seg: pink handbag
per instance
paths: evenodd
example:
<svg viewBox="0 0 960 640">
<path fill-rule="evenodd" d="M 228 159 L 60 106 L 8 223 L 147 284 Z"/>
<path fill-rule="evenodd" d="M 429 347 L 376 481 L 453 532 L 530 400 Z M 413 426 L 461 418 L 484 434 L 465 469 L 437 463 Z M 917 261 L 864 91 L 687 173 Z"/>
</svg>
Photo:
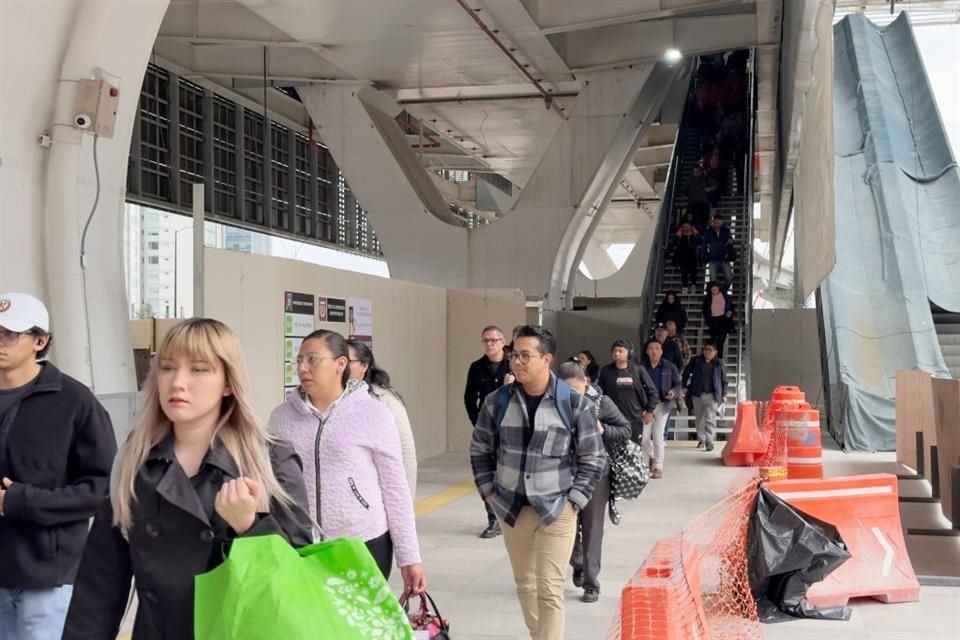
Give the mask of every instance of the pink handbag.
<svg viewBox="0 0 960 640">
<path fill-rule="evenodd" d="M 408 596 L 404 595 L 399 602 L 407 613 L 414 632 L 414 637 L 418 640 L 450 640 L 449 629 L 449 622 L 441 616 L 433 599 L 427 592 L 423 592 L 420 596 L 420 606 L 417 612 L 409 613 Z"/>
</svg>

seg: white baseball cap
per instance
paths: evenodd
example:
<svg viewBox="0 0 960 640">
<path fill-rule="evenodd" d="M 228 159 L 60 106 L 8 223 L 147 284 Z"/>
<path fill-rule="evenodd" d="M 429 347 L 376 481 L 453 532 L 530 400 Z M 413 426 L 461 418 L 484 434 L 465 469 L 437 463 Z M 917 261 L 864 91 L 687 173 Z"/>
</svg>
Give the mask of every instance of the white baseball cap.
<svg viewBox="0 0 960 640">
<path fill-rule="evenodd" d="M 38 299 L 26 293 L 0 293 L 0 326 L 10 331 L 20 333 L 36 328 L 49 334 L 49 314 L 43 303 Z"/>
</svg>

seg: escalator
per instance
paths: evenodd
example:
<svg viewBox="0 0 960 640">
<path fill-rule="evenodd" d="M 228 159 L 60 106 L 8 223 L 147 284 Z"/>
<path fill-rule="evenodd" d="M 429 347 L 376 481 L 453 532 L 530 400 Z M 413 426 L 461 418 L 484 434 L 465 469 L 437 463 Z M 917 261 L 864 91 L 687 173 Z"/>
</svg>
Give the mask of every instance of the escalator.
<svg viewBox="0 0 960 640">
<path fill-rule="evenodd" d="M 672 255 L 674 233 L 687 208 L 687 185 L 694 167 L 701 159 L 699 133 L 692 124 L 693 97 L 698 87 L 692 80 L 688 101 L 677 136 L 647 273 L 641 321 L 641 336 L 650 336 L 655 326 L 655 312 L 667 290 L 676 291 L 687 312 L 688 320 L 684 335 L 690 344 L 692 355 L 699 355 L 703 345 L 709 338 L 709 331 L 701 307 L 708 278 L 704 267 L 700 269 L 697 283 L 686 293 L 682 292 L 680 271 Z M 752 168 L 753 144 L 752 135 L 748 135 L 749 140 L 744 159 L 744 189 L 737 190 L 736 172 L 733 167 L 728 167 L 726 178 L 720 186 L 722 197 L 711 213 L 721 215 L 733 234 L 735 252 L 739 259 L 733 265 L 733 281 L 730 291 L 736 307 L 736 325 L 727 338 L 724 361 L 727 371 L 726 413 L 718 425 L 720 433 L 729 432 L 734 422 L 737 401 L 746 397 L 749 377 L 747 351 L 752 295 L 752 231 L 753 185 Z M 744 130 L 752 133 L 755 113 L 753 64 L 751 59 L 747 74 L 747 105 Z M 695 433 L 693 417 L 684 412 L 671 416 L 670 433 Z"/>
</svg>

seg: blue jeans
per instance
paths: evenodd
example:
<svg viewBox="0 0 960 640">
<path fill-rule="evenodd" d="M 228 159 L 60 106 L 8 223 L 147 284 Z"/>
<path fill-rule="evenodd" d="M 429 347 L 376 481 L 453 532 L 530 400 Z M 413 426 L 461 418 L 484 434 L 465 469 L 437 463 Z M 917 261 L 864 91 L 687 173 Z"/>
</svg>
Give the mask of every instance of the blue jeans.
<svg viewBox="0 0 960 640">
<path fill-rule="evenodd" d="M 732 268 L 729 262 L 725 261 L 712 261 L 708 263 L 709 273 L 709 277 L 711 281 L 721 282 L 726 286 L 722 287 L 724 291 L 729 288 L 733 279 Z"/>
<path fill-rule="evenodd" d="M 62 635 L 65 620 L 73 590 L 72 584 L 48 589 L 0 589 L 0 637 L 4 640 L 44 640 L 59 639 Z"/>
</svg>

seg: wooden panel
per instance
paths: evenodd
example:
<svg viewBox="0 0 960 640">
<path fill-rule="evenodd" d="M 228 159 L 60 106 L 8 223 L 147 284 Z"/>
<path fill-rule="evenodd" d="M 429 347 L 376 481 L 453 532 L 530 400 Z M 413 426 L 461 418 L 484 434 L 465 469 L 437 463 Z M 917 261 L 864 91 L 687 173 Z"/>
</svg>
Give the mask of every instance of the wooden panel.
<svg viewBox="0 0 960 640">
<path fill-rule="evenodd" d="M 945 516 L 953 522 L 955 517 L 960 519 L 960 514 L 953 514 L 953 489 L 951 479 L 953 466 L 960 466 L 960 380 L 950 379 L 933 379 L 931 385 L 933 398 L 934 418 L 937 434 L 941 504 Z"/>
<path fill-rule="evenodd" d="M 464 406 L 463 395 L 467 373 L 470 363 L 483 355 L 483 346 L 480 341 L 483 327 L 496 324 L 504 331 L 506 340 L 510 341 L 511 333 L 514 326 L 525 323 L 525 296 L 518 290 L 492 290 L 448 290 L 447 295 L 448 338 L 446 344 L 447 366 L 448 447 L 450 451 L 468 451 L 473 431 Z"/>
<path fill-rule="evenodd" d="M 323 267 L 304 262 L 207 248 L 205 270 L 205 309 L 207 315 L 224 321 L 239 334 L 250 372 L 253 400 L 258 416 L 264 421 L 282 398 L 283 362 L 283 292 L 291 291 L 341 298 L 357 297 L 371 300 L 373 307 L 373 344 L 378 364 L 389 372 L 393 383 L 405 399 L 420 460 L 448 451 L 448 398 L 455 398 L 462 414 L 462 393 L 467 364 L 448 370 L 448 330 L 453 340 L 467 343 L 479 354 L 479 328 L 448 321 L 447 291 L 439 288 Z M 476 322 L 483 322 L 487 316 L 481 305 L 472 309 Z M 321 327 L 346 332 L 347 324 L 335 326 L 328 323 Z M 522 318 L 524 299 L 518 294 L 518 320 Z"/>
<path fill-rule="evenodd" d="M 915 371 L 899 371 L 896 375 L 896 421 L 897 427 L 896 438 L 897 462 L 916 470 L 917 466 L 916 435 L 918 431 L 923 432 L 925 449 L 923 453 L 925 462 L 923 475 L 930 480 L 929 447 L 936 444 L 936 431 L 933 419 L 933 401 L 930 373 Z"/>
<path fill-rule="evenodd" d="M 153 320 L 131 320 L 130 327 L 132 348 L 150 351 L 154 350 L 154 324 Z"/>
</svg>

